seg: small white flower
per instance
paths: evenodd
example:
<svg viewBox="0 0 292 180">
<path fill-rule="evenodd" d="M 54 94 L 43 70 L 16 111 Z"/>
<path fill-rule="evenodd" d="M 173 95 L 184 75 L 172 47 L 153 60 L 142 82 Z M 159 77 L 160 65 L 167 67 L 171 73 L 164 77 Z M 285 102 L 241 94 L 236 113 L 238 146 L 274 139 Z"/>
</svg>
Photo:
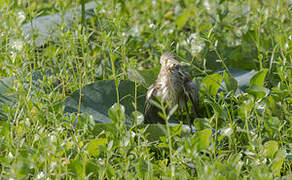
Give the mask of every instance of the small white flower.
<svg viewBox="0 0 292 180">
<path fill-rule="evenodd" d="M 211 6 L 208 0 L 204 0 L 206 1 L 203 1 L 203 4 L 207 10 L 211 10 Z"/>
<path fill-rule="evenodd" d="M 24 46 L 24 42 L 22 40 L 18 39 L 17 40 L 13 40 L 11 43 L 11 47 L 17 51 L 21 51 L 22 50 Z"/>
<path fill-rule="evenodd" d="M 17 14 L 17 20 L 19 24 L 21 24 L 25 21 L 26 17 L 24 12 L 22 11 L 18 11 Z"/>
<path fill-rule="evenodd" d="M 36 177 L 36 179 L 43 179 L 45 175 L 43 171 L 41 171 Z"/>
<path fill-rule="evenodd" d="M 205 47 L 205 43 L 203 39 L 196 33 L 193 34 L 192 33 L 186 41 L 188 45 L 189 43 L 191 51 L 191 52 L 193 56 L 195 56 L 201 52 L 204 48 Z"/>
<path fill-rule="evenodd" d="M 284 48 L 286 51 L 289 47 L 289 44 L 287 43 L 285 43 Z"/>
</svg>

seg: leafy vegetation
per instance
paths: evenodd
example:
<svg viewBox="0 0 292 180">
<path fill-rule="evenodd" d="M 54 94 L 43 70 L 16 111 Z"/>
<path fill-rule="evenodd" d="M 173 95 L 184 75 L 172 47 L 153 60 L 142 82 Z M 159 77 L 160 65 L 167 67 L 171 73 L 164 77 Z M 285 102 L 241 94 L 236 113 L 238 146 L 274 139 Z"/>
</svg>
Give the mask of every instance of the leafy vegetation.
<svg viewBox="0 0 292 180">
<path fill-rule="evenodd" d="M 0 64 L 0 174 L 2 179 L 58 179 L 62 178 L 97 179 L 267 179 L 291 179 L 292 157 L 292 0 L 253 1 L 207 0 L 106 1 L 94 1 L 84 5 L 85 0 L 77 1 L 68 0 L 58 1 L 37 0 L 21 1 L 2 0 L 0 4 Z M 200 86 L 200 114 L 193 124 L 197 131 L 191 134 L 183 123 L 164 125 L 149 125 L 141 124 L 146 88 L 154 81 L 159 70 L 159 56 L 166 51 L 173 52 Z M 168 121 L 171 117 L 163 111 L 162 116 Z M 243 76 L 239 69 L 243 72 L 247 72 L 248 76 Z M 159 104 L 163 110 L 165 105 Z M 179 116 L 174 116 L 180 121 Z"/>
</svg>

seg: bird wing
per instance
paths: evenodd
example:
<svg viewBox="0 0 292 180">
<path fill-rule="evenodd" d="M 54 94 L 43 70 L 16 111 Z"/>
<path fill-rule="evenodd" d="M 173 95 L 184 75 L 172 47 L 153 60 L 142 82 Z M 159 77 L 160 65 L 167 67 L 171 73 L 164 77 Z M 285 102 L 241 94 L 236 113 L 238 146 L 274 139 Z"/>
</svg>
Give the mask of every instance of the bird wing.
<svg viewBox="0 0 292 180">
<path fill-rule="evenodd" d="M 150 86 L 147 92 L 145 104 L 144 115 L 144 123 L 159 123 L 164 124 L 165 122 L 159 115 L 160 109 L 152 104 L 151 104 L 150 100 L 156 100 L 156 97 L 157 89 L 161 88 L 156 84 L 154 84 Z"/>
<path fill-rule="evenodd" d="M 150 99 L 154 97 L 155 86 L 153 83 L 148 89 L 146 96 L 145 106 L 144 113 L 145 117 L 143 118 L 146 118 L 150 112 L 148 111 L 150 111 L 150 107 L 152 106 L 150 103 Z"/>
<path fill-rule="evenodd" d="M 187 96 L 190 100 L 192 105 L 192 112 L 194 116 L 194 118 L 196 118 L 198 114 L 199 110 L 199 89 L 196 83 L 192 82 L 193 81 L 189 81 L 185 83 L 185 92 Z"/>
</svg>

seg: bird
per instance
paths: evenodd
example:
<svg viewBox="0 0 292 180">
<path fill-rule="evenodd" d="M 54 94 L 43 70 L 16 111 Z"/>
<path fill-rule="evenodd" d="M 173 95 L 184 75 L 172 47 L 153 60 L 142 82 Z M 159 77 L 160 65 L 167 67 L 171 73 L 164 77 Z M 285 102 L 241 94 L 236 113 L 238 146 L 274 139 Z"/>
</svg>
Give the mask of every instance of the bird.
<svg viewBox="0 0 292 180">
<path fill-rule="evenodd" d="M 157 101 L 159 98 L 165 104 L 171 102 L 167 109 L 168 113 L 174 106 L 178 105 L 178 109 L 181 111 L 186 110 L 189 119 L 189 123 L 191 130 L 194 119 L 198 116 L 199 106 L 199 89 L 196 83 L 192 81 L 190 74 L 184 70 L 180 62 L 176 60 L 175 56 L 169 52 L 165 52 L 160 58 L 161 68 L 156 81 L 149 87 L 147 92 L 145 104 L 144 115 L 144 123 L 149 124 L 156 123 L 165 124 L 165 120 L 159 114 L 159 112 L 162 112 L 161 109 L 154 105 L 151 101 Z M 191 111 L 190 115 L 187 103 L 189 99 L 192 106 Z"/>
</svg>

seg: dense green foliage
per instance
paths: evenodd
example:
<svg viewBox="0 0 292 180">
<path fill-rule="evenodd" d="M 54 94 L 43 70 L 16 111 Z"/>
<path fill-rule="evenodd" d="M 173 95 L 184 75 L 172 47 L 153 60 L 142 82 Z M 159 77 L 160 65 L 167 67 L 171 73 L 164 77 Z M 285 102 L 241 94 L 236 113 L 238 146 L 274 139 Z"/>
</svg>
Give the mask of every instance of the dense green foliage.
<svg viewBox="0 0 292 180">
<path fill-rule="evenodd" d="M 81 5 L 85 1 L 59 0 L 30 0 L 26 1 L 14 0 L 2 0 L 0 4 L 0 133 L 0 176 L 4 179 L 58 179 L 62 178 L 97 179 L 169 179 L 273 179 L 281 176 L 291 180 L 292 155 L 292 0 L 239 0 L 152 0 L 121 1 L 113 0 L 96 0 L 97 7 L 88 18 L 85 13 L 79 14 L 72 22 L 57 24 L 56 33 L 40 45 L 36 40 L 39 35 L 37 29 L 29 40 L 23 36 L 21 27 L 25 24 L 32 22 L 34 18 L 58 13 L 62 16 L 70 9 Z M 160 55 L 166 51 L 173 52 L 200 85 L 201 89 L 200 118 L 196 119 L 194 125 L 198 131 L 194 134 L 182 132 L 182 126 L 167 127 L 138 125 L 142 112 L 137 112 L 138 100 L 128 104 L 134 111 L 130 116 L 121 104 L 119 96 L 113 95 L 117 100 L 115 105 L 108 109 L 108 115 L 112 123 L 96 124 L 89 113 L 71 114 L 64 113 L 64 100 L 77 90 L 98 80 L 114 80 L 116 88 L 121 80 L 136 80 L 135 86 L 148 86 L 155 78 L 158 68 Z M 235 93 L 238 83 L 229 73 L 232 68 L 258 71 L 250 81 L 246 92 Z M 223 78 L 227 87 L 218 93 Z M 149 78 L 144 83 L 137 71 Z M 134 122 L 127 126 L 126 119 L 130 119 Z M 168 119 L 168 115 L 164 113 L 163 118 Z M 224 73 L 213 73 L 219 71 Z"/>
</svg>

